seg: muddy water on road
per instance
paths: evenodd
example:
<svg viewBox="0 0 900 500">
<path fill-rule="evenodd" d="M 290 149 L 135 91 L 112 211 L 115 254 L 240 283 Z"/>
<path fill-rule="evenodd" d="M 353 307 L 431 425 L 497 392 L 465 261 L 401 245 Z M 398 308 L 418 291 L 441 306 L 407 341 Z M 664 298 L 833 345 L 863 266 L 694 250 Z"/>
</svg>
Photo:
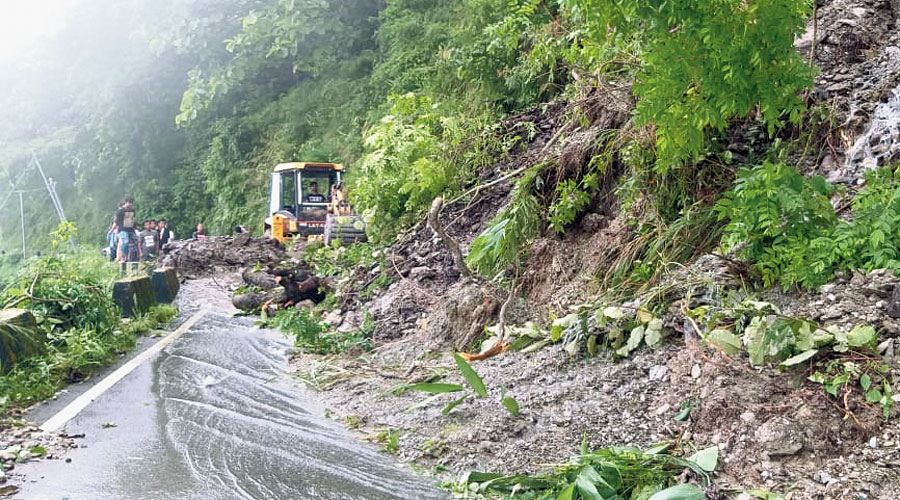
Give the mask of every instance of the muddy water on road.
<svg viewBox="0 0 900 500">
<path fill-rule="evenodd" d="M 27 467 L 28 478 L 44 477 L 23 487 L 20 498 L 117 499 L 416 499 L 447 498 L 425 481 L 391 463 L 389 458 L 353 440 L 338 425 L 321 417 L 321 410 L 283 374 L 288 344 L 278 332 L 258 330 L 249 318 L 233 318 L 221 304 L 213 304 L 206 317 L 152 361 L 133 372 L 67 425 L 69 433 L 86 432 L 85 447 L 70 452 L 71 463 L 52 461 Z M 188 286 L 180 305 L 188 314 L 202 305 L 209 306 L 208 295 Z"/>
</svg>

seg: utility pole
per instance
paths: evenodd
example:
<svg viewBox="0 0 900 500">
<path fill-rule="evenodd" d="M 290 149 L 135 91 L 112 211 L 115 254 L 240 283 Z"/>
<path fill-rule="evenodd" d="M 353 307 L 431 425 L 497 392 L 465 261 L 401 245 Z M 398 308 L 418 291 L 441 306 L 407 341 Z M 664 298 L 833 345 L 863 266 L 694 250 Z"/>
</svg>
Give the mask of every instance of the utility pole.
<svg viewBox="0 0 900 500">
<path fill-rule="evenodd" d="M 55 182 L 51 179 L 48 180 L 34 151 L 32 151 L 32 161 L 39 171 L 45 185 L 59 217 L 60 222 L 67 222 L 67 220 L 61 203 L 55 189 Z M 75 242 L 73 237 L 70 237 L 70 245 L 73 250 L 75 249 Z"/>
<path fill-rule="evenodd" d="M 23 191 L 17 191 L 18 195 L 19 195 L 20 205 L 21 233 L 22 231 L 22 251 L 23 259 L 27 258 L 26 257 L 26 248 L 25 229 L 24 210 Z"/>
</svg>

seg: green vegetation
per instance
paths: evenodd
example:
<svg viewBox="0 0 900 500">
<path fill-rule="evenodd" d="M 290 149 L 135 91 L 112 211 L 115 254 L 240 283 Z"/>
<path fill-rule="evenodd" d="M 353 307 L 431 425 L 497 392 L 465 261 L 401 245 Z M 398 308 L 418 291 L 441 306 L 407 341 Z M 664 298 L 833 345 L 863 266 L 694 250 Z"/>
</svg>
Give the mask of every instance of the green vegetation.
<svg viewBox="0 0 900 500">
<path fill-rule="evenodd" d="M 796 285 L 808 288 L 815 288 L 831 280 L 837 270 L 863 269 L 869 271 L 885 267 L 900 272 L 900 237 L 897 229 L 900 224 L 900 172 L 883 169 L 867 172 L 865 176 L 866 185 L 853 198 L 851 207 L 854 215 L 848 221 L 838 217 L 829 199 L 834 190 L 822 177 L 805 178 L 792 166 L 767 162 L 754 168 L 741 170 L 735 186 L 716 206 L 721 218 L 728 220 L 723 241 L 724 247 L 739 249 L 739 255 L 754 263 L 766 286 L 778 283 L 787 288 Z"/>
<path fill-rule="evenodd" d="M 690 483 L 678 484 L 678 477 L 687 470 L 705 486 L 709 484 L 709 474 L 717 468 L 719 451 L 717 447 L 700 450 L 687 458 L 675 454 L 672 443 L 664 443 L 643 451 L 632 447 L 612 447 L 591 451 L 583 443 L 581 453 L 571 459 L 569 463 L 557 465 L 553 474 L 529 476 L 520 475 L 510 476 L 495 473 L 471 472 L 462 484 L 456 487 L 469 492 L 504 494 L 524 499 L 588 500 L 610 498 L 626 498 L 646 500 L 701 500 L 707 497 L 700 486 Z"/>
<path fill-rule="evenodd" d="M 458 406 L 473 397 L 484 398 L 488 396 L 488 391 L 481 377 L 459 353 L 453 353 L 454 360 L 471 392 L 455 399 L 446 405 L 441 411 L 442 415 L 447 415 Z M 425 406 L 441 398 L 443 394 L 464 392 L 466 388 L 462 385 L 436 382 L 423 382 L 415 384 L 402 386 L 403 391 L 410 390 L 434 395 L 414 407 Z M 500 396 L 500 402 L 504 409 L 513 416 L 517 416 L 519 412 L 519 404 L 513 397 L 507 396 L 504 388 Z"/>
<path fill-rule="evenodd" d="M 811 11 L 811 2 L 786 0 L 770 1 L 727 0 L 711 2 L 630 0 L 615 2 L 600 0 L 568 0 L 562 3 L 571 8 L 576 19 L 581 20 L 590 42 L 636 48 L 639 61 L 634 92 L 640 97 L 637 107 L 637 125 L 655 125 L 657 164 L 662 171 L 701 155 L 708 129 L 724 130 L 732 119 L 745 117 L 755 110 L 759 112 L 771 135 L 787 119 L 796 123 L 805 109 L 798 92 L 810 85 L 813 72 L 794 48 L 794 40 L 805 28 L 806 17 Z"/>
<path fill-rule="evenodd" d="M 177 312 L 172 306 L 156 306 L 145 315 L 135 318 L 127 323 L 122 323 L 111 297 L 111 285 L 117 276 L 116 266 L 93 252 L 80 251 L 72 253 L 56 253 L 40 259 L 30 259 L 26 266 L 0 290 L 0 306 L 24 308 L 35 315 L 40 332 L 46 340 L 46 348 L 41 354 L 19 362 L 6 375 L 0 376 L 0 405 L 6 412 L 9 408 L 26 406 L 51 396 L 65 384 L 84 380 L 100 369 L 115 361 L 119 356 L 134 348 L 136 335 L 145 334 L 164 325 L 173 319 Z M 57 233 L 57 240 L 68 241 L 68 233 Z"/>
<path fill-rule="evenodd" d="M 284 333 L 286 337 L 293 338 L 295 346 L 306 352 L 317 354 L 331 354 L 342 353 L 353 350 L 367 351 L 372 349 L 372 330 L 371 319 L 367 327 L 365 320 L 362 329 L 346 333 L 334 331 L 312 311 L 302 309 L 288 308 L 278 311 L 273 318 L 265 319 L 259 323 L 264 326 L 270 326 L 278 329 Z"/>
</svg>

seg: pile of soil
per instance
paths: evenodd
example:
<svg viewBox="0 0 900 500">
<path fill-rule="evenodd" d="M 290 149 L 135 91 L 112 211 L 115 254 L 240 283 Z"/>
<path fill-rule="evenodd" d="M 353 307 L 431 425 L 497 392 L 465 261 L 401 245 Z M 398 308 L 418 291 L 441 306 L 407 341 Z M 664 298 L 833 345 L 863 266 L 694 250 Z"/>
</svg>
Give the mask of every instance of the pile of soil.
<svg viewBox="0 0 900 500">
<path fill-rule="evenodd" d="M 234 236 L 213 236 L 200 239 L 180 240 L 169 243 L 164 247 L 158 266 L 176 268 L 180 277 L 193 279 L 236 270 L 243 267 L 282 261 L 287 258 L 284 246 L 277 241 L 269 238 L 252 238 L 247 232 Z"/>
</svg>

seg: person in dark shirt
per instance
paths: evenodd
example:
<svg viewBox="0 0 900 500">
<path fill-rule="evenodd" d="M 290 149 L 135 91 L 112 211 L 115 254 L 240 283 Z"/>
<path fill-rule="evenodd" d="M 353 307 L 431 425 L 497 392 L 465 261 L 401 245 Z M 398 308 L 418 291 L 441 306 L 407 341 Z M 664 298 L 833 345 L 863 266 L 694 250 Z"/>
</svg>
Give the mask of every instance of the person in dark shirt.
<svg viewBox="0 0 900 500">
<path fill-rule="evenodd" d="M 306 202 L 311 203 L 325 203 L 325 197 L 318 192 L 318 186 L 317 182 L 311 182 L 309 186 L 310 192 L 306 198 Z"/>
<path fill-rule="evenodd" d="M 158 229 L 160 242 L 160 249 L 170 241 L 174 239 L 174 234 L 170 228 L 169 228 L 165 219 L 159 219 Z"/>
<path fill-rule="evenodd" d="M 116 225 L 118 229 L 118 235 L 117 260 L 120 262 L 126 262 L 128 257 L 129 245 L 135 237 L 135 211 L 133 205 L 133 198 L 127 196 L 124 202 L 117 211 L 116 218 Z"/>
<path fill-rule="evenodd" d="M 139 236 L 139 243 L 140 261 L 147 261 L 155 258 L 158 253 L 159 247 L 159 239 L 156 230 L 152 226 L 151 221 L 144 221 L 144 229 Z"/>
</svg>

